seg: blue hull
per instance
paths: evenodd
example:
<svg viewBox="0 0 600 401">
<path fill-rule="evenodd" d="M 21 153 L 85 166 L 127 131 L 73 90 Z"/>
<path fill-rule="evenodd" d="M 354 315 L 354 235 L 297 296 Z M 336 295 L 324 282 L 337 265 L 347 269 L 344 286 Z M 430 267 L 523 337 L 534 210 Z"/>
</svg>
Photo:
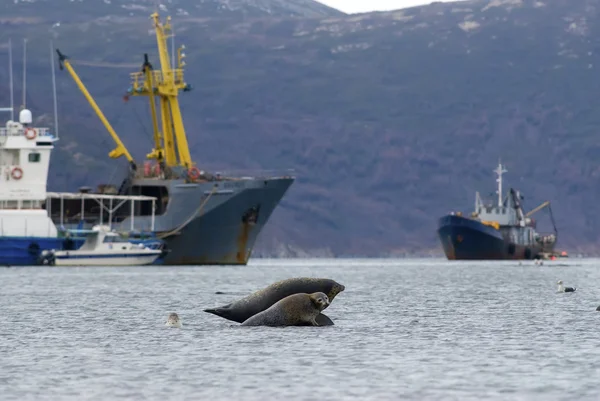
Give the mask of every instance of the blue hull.
<svg viewBox="0 0 600 401">
<path fill-rule="evenodd" d="M 0 237 L 0 266 L 33 266 L 42 264 L 40 257 L 41 252 L 45 250 L 65 250 L 66 238 L 15 237 Z M 160 245 L 160 242 L 155 239 L 129 239 L 133 243 L 141 243 L 152 248 Z M 72 241 L 72 249 L 78 249 L 84 242 L 85 238 L 74 238 Z M 153 264 L 162 264 L 164 260 L 164 256 L 160 256 Z"/>
<path fill-rule="evenodd" d="M 520 260 L 535 259 L 542 250 L 540 246 L 533 245 L 527 246 L 507 242 L 503 237 L 501 232 L 492 227 L 485 225 L 478 221 L 465 217 L 453 215 L 447 215 L 439 219 L 437 232 L 446 256 L 450 260 Z"/>
<path fill-rule="evenodd" d="M 27 237 L 0 237 L 0 266 L 25 266 L 40 265 L 39 258 L 40 254 L 43 250 L 62 249 L 64 242 L 64 238 L 49 238 Z M 81 246 L 84 240 L 76 240 L 75 243 L 77 248 Z"/>
</svg>

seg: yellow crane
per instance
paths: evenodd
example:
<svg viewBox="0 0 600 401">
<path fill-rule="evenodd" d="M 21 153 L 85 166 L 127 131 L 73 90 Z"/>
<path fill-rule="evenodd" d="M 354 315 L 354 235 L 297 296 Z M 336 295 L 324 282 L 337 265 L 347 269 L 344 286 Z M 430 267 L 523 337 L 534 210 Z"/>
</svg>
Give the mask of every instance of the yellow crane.
<svg viewBox="0 0 600 401">
<path fill-rule="evenodd" d="M 122 142 L 90 94 L 87 89 L 78 76 L 71 65 L 66 56 L 61 53 L 58 48 L 56 51 L 59 57 L 60 69 L 66 68 L 69 73 L 92 107 L 117 145 L 117 147 L 109 153 L 109 157 L 114 158 L 125 156 L 131 164 L 135 164 L 131 155 Z"/>
<path fill-rule="evenodd" d="M 154 70 L 146 55 L 142 72 L 131 73 L 132 83 L 128 93 L 134 96 L 149 96 L 154 130 L 155 148 L 147 157 L 156 159 L 160 161 L 164 158 L 167 167 L 181 166 L 188 169 L 193 166 L 178 100 L 179 90 L 188 91 L 192 88 L 185 82 L 183 68 L 186 64 L 183 60 L 185 57 L 183 44 L 177 51 L 177 68 L 172 68 L 167 45 L 167 40 L 171 31 L 170 16 L 164 25 L 160 22 L 158 13 L 154 13 L 150 16 L 153 19 L 161 70 Z M 162 134 L 159 129 L 154 97 L 158 97 L 161 114 L 161 122 Z"/>
<path fill-rule="evenodd" d="M 128 95 L 149 97 L 153 129 L 154 148 L 146 157 L 150 159 L 156 159 L 163 167 L 173 167 L 180 166 L 186 169 L 194 167 L 191 157 L 178 100 L 179 90 L 190 91 L 192 87 L 185 82 L 183 72 L 185 53 L 183 44 L 177 51 L 177 68 L 172 68 L 167 45 L 167 40 L 171 31 L 170 16 L 165 24 L 161 24 L 158 13 L 153 13 L 151 17 L 154 24 L 161 70 L 154 70 L 145 53 L 141 72 L 131 73 L 131 86 L 128 91 Z M 125 156 L 130 163 L 135 164 L 130 154 L 74 70 L 67 57 L 57 50 L 61 69 L 66 68 L 102 122 L 117 145 L 116 149 L 109 153 L 110 158 Z M 159 122 L 155 97 L 157 97 L 161 117 Z"/>
</svg>

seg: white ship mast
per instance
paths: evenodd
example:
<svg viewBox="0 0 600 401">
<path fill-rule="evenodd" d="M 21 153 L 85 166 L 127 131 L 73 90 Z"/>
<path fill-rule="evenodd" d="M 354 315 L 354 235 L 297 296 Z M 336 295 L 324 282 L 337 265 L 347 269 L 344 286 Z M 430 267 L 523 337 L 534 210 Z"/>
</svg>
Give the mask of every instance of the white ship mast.
<svg viewBox="0 0 600 401">
<path fill-rule="evenodd" d="M 501 163 L 500 161 L 498 167 L 493 171 L 499 176 L 496 180 L 498 184 L 497 195 L 498 193 L 498 207 L 502 207 L 503 203 L 502 198 L 502 177 L 503 173 L 506 173 L 507 171 Z"/>
<path fill-rule="evenodd" d="M 10 112 L 10 121 L 14 121 L 14 113 L 13 82 L 12 59 L 12 42 L 9 38 L 8 45 L 8 61 L 9 65 L 8 66 L 10 85 L 10 107 L 0 107 L 0 112 Z"/>
</svg>

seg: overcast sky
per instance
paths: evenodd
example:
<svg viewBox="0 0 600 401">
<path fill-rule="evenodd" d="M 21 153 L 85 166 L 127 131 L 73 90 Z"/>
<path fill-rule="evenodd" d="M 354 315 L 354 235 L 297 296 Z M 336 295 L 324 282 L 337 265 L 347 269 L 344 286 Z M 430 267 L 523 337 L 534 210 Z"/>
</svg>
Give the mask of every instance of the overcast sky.
<svg viewBox="0 0 600 401">
<path fill-rule="evenodd" d="M 374 11 L 394 10 L 418 5 L 429 4 L 434 0 L 317 0 L 322 3 L 345 12 L 350 13 Z M 445 2 L 449 0 L 440 0 Z"/>
</svg>

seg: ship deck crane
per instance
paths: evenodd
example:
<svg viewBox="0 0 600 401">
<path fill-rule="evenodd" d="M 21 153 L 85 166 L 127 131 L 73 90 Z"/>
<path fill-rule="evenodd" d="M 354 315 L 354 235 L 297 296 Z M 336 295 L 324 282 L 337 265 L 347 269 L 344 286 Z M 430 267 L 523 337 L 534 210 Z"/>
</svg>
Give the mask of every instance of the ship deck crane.
<svg viewBox="0 0 600 401">
<path fill-rule="evenodd" d="M 192 89 L 184 80 L 184 61 L 183 44 L 177 51 L 177 68 L 172 68 L 167 45 L 167 40 L 171 31 L 170 16 L 164 25 L 160 22 L 158 13 L 154 13 L 150 16 L 153 19 L 161 70 L 154 70 L 146 54 L 142 71 L 130 74 L 132 79 L 132 84 L 128 91 L 129 96 L 148 96 L 150 101 L 154 131 L 155 149 L 146 157 L 158 159 L 159 163 L 164 161 L 165 165 L 169 167 L 179 166 L 189 169 L 193 167 L 186 135 L 178 100 L 178 94 L 180 90 L 186 92 Z M 158 119 L 155 104 L 155 97 L 158 97 L 161 116 L 161 123 L 162 132 L 159 132 Z"/>
<path fill-rule="evenodd" d="M 133 158 L 100 109 L 75 71 L 68 59 L 68 57 L 61 53 L 59 49 L 56 49 L 59 59 L 59 67 L 62 71 L 65 67 L 84 95 L 99 118 L 115 142 L 117 147 L 109 153 L 109 157 L 114 158 L 118 158 L 124 155 L 135 170 L 135 163 Z"/>
<path fill-rule="evenodd" d="M 144 54 L 144 61 L 141 72 L 131 73 L 131 86 L 126 93 L 132 96 L 145 96 L 149 97 L 152 118 L 154 147 L 151 153 L 147 154 L 147 159 L 156 159 L 161 166 L 169 168 L 180 166 L 187 170 L 197 169 L 192 161 L 178 100 L 178 94 L 180 90 L 186 92 L 191 90 L 191 86 L 185 83 L 183 72 L 185 54 L 183 53 L 184 45 L 180 46 L 177 52 L 177 68 L 172 68 L 167 45 L 168 34 L 171 30 L 170 16 L 164 25 L 160 22 L 158 13 L 154 12 L 151 16 L 153 20 L 157 43 L 161 69 L 155 71 L 148 60 L 148 55 Z M 135 163 L 132 157 L 74 70 L 67 57 L 57 49 L 61 69 L 66 68 L 98 116 L 118 147 L 109 153 L 110 158 L 125 156 L 135 170 Z M 160 125 L 159 122 L 155 98 L 158 97 L 160 113 Z"/>
<path fill-rule="evenodd" d="M 541 204 L 527 213 L 525 216 L 527 218 L 529 217 L 535 213 L 547 207 L 548 207 L 550 215 L 550 217 L 553 227 L 556 236 L 558 236 L 558 232 L 557 229 L 553 215 L 550 201 L 546 201 Z"/>
<path fill-rule="evenodd" d="M 525 217 L 529 217 L 535 213 L 546 207 L 550 205 L 550 201 L 546 201 L 530 211 L 525 215 Z"/>
</svg>

